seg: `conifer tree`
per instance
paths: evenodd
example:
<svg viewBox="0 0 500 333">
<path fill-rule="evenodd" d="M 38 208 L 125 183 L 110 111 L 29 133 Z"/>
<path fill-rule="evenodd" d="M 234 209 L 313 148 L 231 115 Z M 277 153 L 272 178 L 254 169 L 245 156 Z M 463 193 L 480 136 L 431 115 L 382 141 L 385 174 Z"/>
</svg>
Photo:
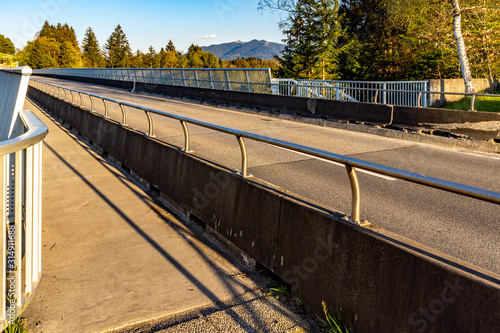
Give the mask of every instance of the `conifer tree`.
<svg viewBox="0 0 500 333">
<path fill-rule="evenodd" d="M 104 47 L 106 51 L 107 63 L 108 67 L 114 68 L 125 67 L 129 67 L 131 63 L 132 54 L 131 53 L 131 49 L 127 38 L 120 25 L 118 24 L 114 31 L 110 36 L 107 41 Z"/>
<path fill-rule="evenodd" d="M 165 49 L 164 53 L 161 53 L 160 62 L 160 67 L 165 68 L 173 68 L 179 65 L 178 63 L 179 61 L 179 55 L 171 39 L 165 48 Z"/>
<path fill-rule="evenodd" d="M 160 64 L 159 58 L 157 53 L 153 47 L 154 46 L 150 46 L 146 55 L 145 53 L 144 60 L 144 67 L 153 68 L 158 68 Z"/>
<path fill-rule="evenodd" d="M 338 78 L 337 67 L 338 56 L 340 51 L 337 47 L 337 42 L 340 35 L 341 31 L 338 21 L 338 0 L 297 0 L 293 10 L 289 9 L 290 13 L 288 22 L 282 23 L 283 32 L 288 37 L 285 39 L 286 45 L 282 57 L 276 57 L 281 63 L 282 67 L 278 75 L 283 76 L 310 79 L 329 79 Z"/>
<path fill-rule="evenodd" d="M 104 61 L 100 47 L 96 36 L 93 30 L 89 27 L 86 32 L 84 38 L 82 42 L 83 56 L 83 63 L 85 67 L 94 68 L 102 67 Z"/>
</svg>

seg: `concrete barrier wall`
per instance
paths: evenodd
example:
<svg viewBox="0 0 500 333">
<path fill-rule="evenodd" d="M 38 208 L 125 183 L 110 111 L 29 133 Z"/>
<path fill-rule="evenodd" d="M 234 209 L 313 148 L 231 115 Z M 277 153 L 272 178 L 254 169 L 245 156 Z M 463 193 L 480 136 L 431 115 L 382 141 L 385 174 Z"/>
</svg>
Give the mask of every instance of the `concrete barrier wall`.
<svg viewBox="0 0 500 333">
<path fill-rule="evenodd" d="M 474 112 L 459 110 L 428 108 L 423 108 L 399 106 L 394 106 L 394 115 L 393 124 L 409 125 L 412 126 L 424 123 L 443 124 L 450 124 L 457 123 L 462 124 L 467 122 L 471 123 L 489 121 L 500 121 L 500 113 L 488 112 Z"/>
<path fill-rule="evenodd" d="M 219 104 L 229 104 L 235 106 L 260 109 L 265 111 L 319 118 L 350 121 L 387 124 L 391 123 L 403 125 L 418 125 L 422 123 L 454 123 L 477 122 L 495 120 L 500 122 L 500 113 L 482 112 L 474 112 L 440 109 L 393 106 L 364 103 L 344 102 L 321 99 L 315 99 L 240 92 L 162 85 L 143 83 L 137 83 L 134 91 L 160 94 L 173 97 L 194 99 Z M 130 90 L 134 88 L 133 82 L 77 77 L 43 74 L 44 76 L 102 85 Z"/>
<path fill-rule="evenodd" d="M 433 79 L 429 81 L 429 91 L 440 92 L 458 92 L 462 93 L 465 92 L 465 87 L 463 79 Z M 476 92 L 488 91 L 489 92 L 495 90 L 499 85 L 499 79 L 473 79 L 474 87 Z M 459 100 L 465 96 L 456 95 L 452 95 L 430 94 L 429 98 L 430 100 L 429 105 L 433 107 L 437 107 L 445 104 L 451 102 Z"/>
<path fill-rule="evenodd" d="M 341 309 L 355 321 L 355 332 L 495 332 L 500 326 L 500 277 L 441 254 L 383 230 L 358 227 L 342 220 L 342 215 L 280 191 L 254 179 L 246 179 L 221 166 L 122 126 L 101 116 L 54 98 L 31 87 L 28 94 L 42 106 L 60 118 L 159 190 L 167 201 L 188 217 L 203 222 L 252 258 L 278 275 L 290 284 L 294 292 L 311 309 L 321 316 L 321 301 L 325 300 L 331 309 Z"/>
</svg>

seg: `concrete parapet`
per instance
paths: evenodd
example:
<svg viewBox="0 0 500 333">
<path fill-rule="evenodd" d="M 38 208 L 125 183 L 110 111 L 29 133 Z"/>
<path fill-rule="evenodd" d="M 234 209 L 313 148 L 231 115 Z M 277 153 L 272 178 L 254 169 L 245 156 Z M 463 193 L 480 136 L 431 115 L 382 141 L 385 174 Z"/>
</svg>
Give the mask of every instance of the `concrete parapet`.
<svg viewBox="0 0 500 333">
<path fill-rule="evenodd" d="M 394 106 L 394 116 L 393 123 L 397 124 L 417 126 L 420 124 L 435 124 L 472 123 L 488 121 L 500 121 L 500 113 L 488 112 L 481 112 L 475 111 L 475 112 L 459 110 L 428 108 L 424 108 L 400 106 Z"/>
<path fill-rule="evenodd" d="M 165 199 L 182 213 L 209 226 L 256 261 L 274 272 L 287 282 L 309 308 L 320 314 L 323 299 L 333 309 L 344 308 L 344 315 L 351 315 L 357 332 L 443 332 L 475 331 L 495 332 L 500 325 L 500 277 L 381 229 L 359 227 L 343 220 L 342 215 L 252 178 L 245 179 L 236 173 L 210 161 L 144 135 L 103 117 L 57 99 L 31 87 L 28 94 L 41 105 L 59 117 L 160 191 Z"/>
<path fill-rule="evenodd" d="M 436 92 L 454 92 L 461 93 L 465 92 L 465 87 L 463 79 L 430 79 L 429 82 L 429 91 Z M 429 99 L 429 105 L 433 107 L 444 105 L 444 104 L 462 99 L 465 96 L 457 95 L 450 95 L 434 94 L 430 94 Z M 474 86 L 476 92 L 487 91 L 492 91 L 496 89 L 499 85 L 499 79 L 473 79 Z"/>
</svg>

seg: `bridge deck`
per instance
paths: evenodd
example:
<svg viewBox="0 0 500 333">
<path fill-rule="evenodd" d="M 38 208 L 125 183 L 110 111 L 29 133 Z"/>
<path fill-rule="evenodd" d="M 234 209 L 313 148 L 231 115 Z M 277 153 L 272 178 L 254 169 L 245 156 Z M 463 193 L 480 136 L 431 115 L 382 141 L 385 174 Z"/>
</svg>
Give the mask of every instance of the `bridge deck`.
<svg viewBox="0 0 500 333">
<path fill-rule="evenodd" d="M 170 327 L 174 330 L 233 331 L 247 331 L 251 327 L 258 331 L 268 330 L 289 331 L 303 325 L 298 317 L 261 291 L 260 286 L 270 281 L 227 256 L 219 254 L 221 250 L 194 226 L 185 226 L 154 202 L 139 184 L 130 179 L 57 122 L 28 102 L 24 108 L 34 110 L 48 126 L 50 131 L 44 145 L 43 219 L 43 249 L 44 275 L 32 301 L 24 312 L 30 332 L 88 332 L 105 331 L 158 318 L 168 318 L 144 325 Z M 195 318 L 179 326 L 172 324 L 180 318 Z"/>
</svg>

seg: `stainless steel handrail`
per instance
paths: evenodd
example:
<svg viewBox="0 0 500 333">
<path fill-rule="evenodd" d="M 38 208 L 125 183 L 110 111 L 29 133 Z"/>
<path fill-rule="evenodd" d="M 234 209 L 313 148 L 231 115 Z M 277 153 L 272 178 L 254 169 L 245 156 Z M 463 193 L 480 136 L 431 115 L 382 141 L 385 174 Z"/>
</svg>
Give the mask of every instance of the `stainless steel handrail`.
<svg viewBox="0 0 500 333">
<path fill-rule="evenodd" d="M 450 192 L 492 203 L 500 204 L 500 193 L 440 179 L 381 165 L 321 150 L 272 138 L 221 126 L 141 106 L 108 98 L 101 96 L 46 83 L 36 80 L 31 80 L 37 84 L 48 87 L 44 91 L 49 91 L 49 87 L 54 86 L 61 89 L 65 89 L 115 103 L 121 106 L 124 112 L 123 106 L 141 110 L 147 113 L 155 114 L 178 120 L 182 123 L 188 123 L 235 136 L 240 144 L 242 156 L 242 177 L 248 177 L 247 171 L 248 165 L 246 148 L 244 144 L 243 138 L 245 138 L 283 148 L 316 157 L 322 159 L 339 163 L 345 165 L 351 182 L 353 198 L 352 205 L 352 220 L 359 224 L 361 223 L 360 214 L 360 189 L 356 173 L 357 168 L 383 175 Z M 189 133 L 186 126 L 184 129 L 186 145 L 185 150 L 189 152 Z"/>
<path fill-rule="evenodd" d="M 0 142 L 0 156 L 7 155 L 17 151 L 25 149 L 34 145 L 40 142 L 45 138 L 48 133 L 48 129 L 46 125 L 31 111 L 20 111 L 19 115 L 24 124 L 28 130 L 28 131 L 14 138 Z"/>
</svg>

